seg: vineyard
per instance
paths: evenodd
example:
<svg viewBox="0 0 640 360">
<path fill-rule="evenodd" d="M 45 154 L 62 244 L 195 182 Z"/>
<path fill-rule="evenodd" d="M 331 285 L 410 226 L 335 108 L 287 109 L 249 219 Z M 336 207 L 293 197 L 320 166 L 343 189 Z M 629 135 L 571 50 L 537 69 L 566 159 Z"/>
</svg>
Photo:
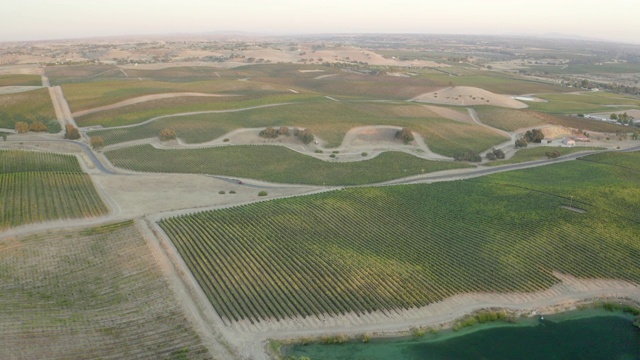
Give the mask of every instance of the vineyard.
<svg viewBox="0 0 640 360">
<path fill-rule="evenodd" d="M 90 177 L 82 172 L 77 160 L 74 156 L 38 152 L 16 151 L 0 151 L 0 229 L 8 227 L 51 220 L 101 216 L 107 213 L 108 209 L 95 189 Z"/>
<path fill-rule="evenodd" d="M 49 359 L 211 359 L 210 355 L 199 336 L 189 323 L 143 238 L 131 221 L 78 231 L 46 232 L 19 238 L 11 238 L 0 240 L 0 332 L 0 359 L 35 359 L 45 357 Z"/>
<path fill-rule="evenodd" d="M 596 162 L 596 163 L 607 164 L 635 171 L 640 172 L 640 151 L 635 152 L 621 153 L 611 153 L 611 152 L 599 154 L 591 155 L 586 157 L 580 158 L 580 160 Z"/>
<path fill-rule="evenodd" d="M 41 76 L 37 75 L 11 74 L 5 75 L 0 75 L 0 86 L 41 86 L 42 84 L 41 80 Z"/>
<path fill-rule="evenodd" d="M 432 116 L 431 112 L 419 105 L 378 104 L 372 103 L 339 103 L 325 100 L 235 112 L 163 118 L 143 125 L 133 127 L 92 131 L 90 135 L 101 135 L 107 145 L 128 141 L 154 137 L 164 128 L 170 127 L 176 131 L 178 137 L 188 143 L 198 143 L 212 140 L 232 130 L 240 128 L 251 128 L 283 125 L 308 128 L 316 135 L 326 141 L 328 147 L 336 147 L 340 145 L 346 133 L 354 127 L 369 125 L 392 125 L 402 127 L 408 127 L 424 136 L 431 150 L 441 154 L 450 156 L 457 152 L 470 150 L 476 152 L 483 151 L 506 140 L 489 129 L 475 124 L 468 124 Z"/>
<path fill-rule="evenodd" d="M 23 121 L 36 119 L 37 120 L 46 119 L 44 120 L 56 119 L 56 115 L 51 100 L 51 98 L 47 89 L 38 89 L 25 92 L 9 94 L 0 94 L 0 128 L 5 128 L 14 129 L 16 121 Z"/>
<path fill-rule="evenodd" d="M 105 155 L 116 167 L 142 172 L 186 173 L 212 174 L 250 178 L 273 182 L 320 185 L 353 185 L 380 182 L 412 175 L 450 169 L 471 167 L 463 163 L 425 160 L 405 153 L 393 152 L 385 152 L 372 159 L 354 162 L 328 162 L 295 152 L 283 147 L 266 145 L 230 146 L 196 149 L 166 150 L 157 149 L 150 145 L 141 145 L 107 151 Z"/>
<path fill-rule="evenodd" d="M 479 106 L 475 109 L 478 114 L 482 123 L 506 131 L 514 131 L 522 128 L 526 128 L 543 125 L 546 123 L 538 117 L 533 116 L 530 111 L 526 111 L 511 109 L 486 106 Z"/>
<path fill-rule="evenodd" d="M 604 150 L 604 148 L 596 147 L 588 147 L 584 146 L 572 147 L 546 146 L 539 146 L 535 147 L 519 149 L 510 159 L 487 162 L 485 165 L 494 166 L 539 160 L 548 158 L 546 154 L 548 152 L 557 151 L 562 156 L 577 152 L 586 151 L 591 151 Z"/>
<path fill-rule="evenodd" d="M 480 180 L 379 188 L 357 188 L 302 197 L 291 198 L 164 219 L 159 224 L 176 246 L 219 315 L 228 322 L 249 318 L 252 322 L 298 316 L 331 315 L 377 311 L 389 312 L 427 305 L 459 293 L 486 292 L 534 291 L 546 289 L 559 281 L 551 273 L 556 271 L 584 278 L 617 278 L 640 283 L 640 222 L 611 212 L 612 203 L 602 197 L 620 198 L 628 195 L 627 188 L 634 185 L 636 206 L 628 211 L 640 214 L 637 176 L 620 177 L 620 172 L 610 175 L 588 162 L 572 162 L 575 167 L 566 171 L 564 164 L 489 176 Z M 593 176 L 581 179 L 570 170 L 605 176 L 602 181 L 619 181 L 618 186 L 592 193 L 589 199 L 574 199 L 572 204 L 587 211 L 580 214 L 560 207 L 570 203 L 568 191 L 554 193 L 554 181 L 589 192 Z M 515 173 L 541 181 L 535 190 L 507 175 Z"/>
</svg>

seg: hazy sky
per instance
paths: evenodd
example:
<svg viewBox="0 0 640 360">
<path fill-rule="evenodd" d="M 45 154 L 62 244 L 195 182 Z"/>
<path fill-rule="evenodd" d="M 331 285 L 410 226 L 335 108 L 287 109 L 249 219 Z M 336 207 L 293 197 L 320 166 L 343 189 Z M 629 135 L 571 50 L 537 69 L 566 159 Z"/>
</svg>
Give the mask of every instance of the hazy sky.
<svg viewBox="0 0 640 360">
<path fill-rule="evenodd" d="M 75 38 L 111 35 L 185 33 L 219 31 L 239 31 L 270 34 L 335 33 L 385 33 L 530 34 L 535 35 L 557 32 L 610 40 L 640 43 L 640 0 L 439 0 L 323 0 L 319 1 L 299 0 L 35 0 L 2 0 L 0 7 L 0 41 Z"/>
</svg>

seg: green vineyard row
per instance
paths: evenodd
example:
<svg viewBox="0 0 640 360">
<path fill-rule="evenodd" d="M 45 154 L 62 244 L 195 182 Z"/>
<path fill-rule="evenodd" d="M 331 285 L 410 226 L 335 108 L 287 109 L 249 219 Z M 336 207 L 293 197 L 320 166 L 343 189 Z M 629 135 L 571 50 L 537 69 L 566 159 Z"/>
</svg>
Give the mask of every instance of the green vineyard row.
<svg viewBox="0 0 640 360">
<path fill-rule="evenodd" d="M 255 321 L 327 314 L 364 313 L 375 311 L 391 312 L 431 304 L 456 294 L 474 292 L 528 292 L 546 289 L 558 282 L 552 271 L 588 278 L 618 278 L 640 284 L 640 226 L 638 222 L 617 216 L 594 205 L 580 203 L 586 213 L 578 213 L 561 208 L 571 202 L 566 196 L 497 183 L 460 181 L 447 183 L 377 188 L 360 188 L 274 201 L 165 219 L 159 223 L 173 242 L 221 317 L 229 322 L 245 319 Z M 573 179 L 575 187 L 583 185 Z"/>
</svg>

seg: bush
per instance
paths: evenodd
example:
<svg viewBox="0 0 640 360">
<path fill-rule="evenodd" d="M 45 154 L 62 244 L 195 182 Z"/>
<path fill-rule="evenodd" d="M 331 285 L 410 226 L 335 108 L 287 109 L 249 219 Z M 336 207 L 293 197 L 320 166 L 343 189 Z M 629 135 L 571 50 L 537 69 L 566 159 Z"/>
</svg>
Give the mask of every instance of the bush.
<svg viewBox="0 0 640 360">
<path fill-rule="evenodd" d="M 260 130 L 259 136 L 263 137 L 264 138 L 277 138 L 278 136 L 278 131 L 272 127 L 267 127 L 267 128 L 261 131 Z"/>
<path fill-rule="evenodd" d="M 289 136 L 290 136 L 289 128 L 285 126 L 281 126 L 278 130 L 278 135 Z"/>
<path fill-rule="evenodd" d="M 104 147 L 104 141 L 103 137 L 99 136 L 94 136 L 90 138 L 90 141 L 92 148 L 96 150 L 101 148 Z"/>
<path fill-rule="evenodd" d="M 368 156 L 368 153 L 367 152 L 363 152 L 360 154 L 364 157 Z"/>
<path fill-rule="evenodd" d="M 171 140 L 176 139 L 177 136 L 175 131 L 174 130 L 169 128 L 166 128 L 160 131 L 159 137 L 161 141 L 167 141 Z"/>
<path fill-rule="evenodd" d="M 519 139 L 515 141 L 515 147 L 518 148 L 523 148 L 528 146 L 528 142 L 523 139 Z"/>
<path fill-rule="evenodd" d="M 223 190 L 219 191 L 218 193 L 222 195 L 226 194 L 227 193 Z"/>
<path fill-rule="evenodd" d="M 559 151 L 555 150 L 553 151 L 551 151 L 545 152 L 545 155 L 550 159 L 558 158 L 561 154 Z"/>
<path fill-rule="evenodd" d="M 492 151 L 491 151 L 486 154 L 486 158 L 489 160 L 504 159 L 505 157 L 505 155 L 503 151 L 499 149 L 492 149 Z"/>
<path fill-rule="evenodd" d="M 331 158 L 335 158 L 337 156 L 335 155 L 337 154 L 333 153 L 329 155 Z"/>
<path fill-rule="evenodd" d="M 321 154 L 324 152 L 322 150 L 318 149 L 317 150 L 316 148 L 315 153 Z"/>
<path fill-rule="evenodd" d="M 236 191 L 235 190 L 231 190 L 230 192 L 229 190 L 229 194 L 236 194 Z"/>
<path fill-rule="evenodd" d="M 16 122 L 15 125 L 15 131 L 18 133 L 25 133 L 29 131 L 29 124 L 25 122 Z"/>
<path fill-rule="evenodd" d="M 260 191 L 258 194 L 258 196 L 264 197 L 262 196 L 266 196 L 269 194 L 265 191 Z"/>
<path fill-rule="evenodd" d="M 72 139 L 72 140 L 80 138 L 80 134 L 78 129 L 72 125 L 70 124 L 66 124 L 65 127 L 65 133 L 64 138 L 67 139 Z"/>
<path fill-rule="evenodd" d="M 487 159 L 488 160 L 492 161 L 497 159 L 496 155 L 492 152 L 488 152 L 485 156 Z"/>
<path fill-rule="evenodd" d="M 466 152 L 459 153 L 454 155 L 454 160 L 459 161 L 477 162 L 481 162 L 482 160 L 481 156 L 478 154 L 471 151 L 464 151 Z"/>
<path fill-rule="evenodd" d="M 307 129 L 303 130 L 296 129 L 293 134 L 305 144 L 308 144 L 314 140 L 314 135 L 310 133 L 311 132 Z"/>
<path fill-rule="evenodd" d="M 401 140 L 406 144 L 407 144 L 414 140 L 414 137 L 412 131 L 408 128 L 403 128 L 397 132 L 395 136 L 396 138 Z"/>
<path fill-rule="evenodd" d="M 228 142 L 231 140 L 227 138 L 226 138 L 222 140 L 224 141 L 222 142 Z"/>
<path fill-rule="evenodd" d="M 35 132 L 43 132 L 47 131 L 47 127 L 43 122 L 39 121 L 33 121 L 29 126 L 29 130 Z"/>
<path fill-rule="evenodd" d="M 60 124 L 57 120 L 49 120 L 46 124 L 47 128 L 47 132 L 52 133 L 59 133 L 62 129 L 61 125 Z"/>
</svg>

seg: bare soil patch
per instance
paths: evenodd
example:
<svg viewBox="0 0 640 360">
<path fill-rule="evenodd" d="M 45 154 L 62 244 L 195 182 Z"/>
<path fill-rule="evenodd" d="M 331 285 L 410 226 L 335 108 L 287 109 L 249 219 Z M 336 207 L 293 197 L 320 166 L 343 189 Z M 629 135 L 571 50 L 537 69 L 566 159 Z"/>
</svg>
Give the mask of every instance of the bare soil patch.
<svg viewBox="0 0 640 360">
<path fill-rule="evenodd" d="M 480 88 L 464 86 L 457 86 L 442 89 L 434 92 L 422 94 L 412 99 L 412 101 L 425 102 L 439 104 L 462 106 L 483 105 L 488 105 L 511 108 L 517 109 L 526 108 L 526 104 L 516 100 L 506 95 L 496 94 Z"/>
</svg>

